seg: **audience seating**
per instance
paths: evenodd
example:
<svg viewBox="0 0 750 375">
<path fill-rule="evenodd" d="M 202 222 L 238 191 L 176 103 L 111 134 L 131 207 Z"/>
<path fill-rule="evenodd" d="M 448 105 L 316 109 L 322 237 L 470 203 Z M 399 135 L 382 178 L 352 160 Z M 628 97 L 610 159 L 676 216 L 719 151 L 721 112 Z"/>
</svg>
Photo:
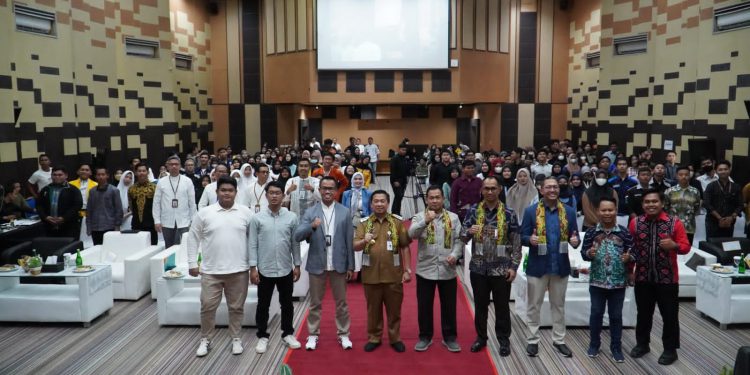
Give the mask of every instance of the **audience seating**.
<svg viewBox="0 0 750 375">
<path fill-rule="evenodd" d="M 163 249 L 163 245 L 151 245 L 149 232 L 124 233 L 112 231 L 104 234 L 103 244 L 91 247 L 81 252 L 85 264 L 110 264 L 112 268 L 112 280 L 114 299 L 120 299 L 137 300 L 151 290 L 151 285 L 149 281 L 149 259 Z"/>
<path fill-rule="evenodd" d="M 750 239 L 734 237 L 718 237 L 714 238 L 710 238 L 704 241 L 700 241 L 699 246 L 700 249 L 715 256 L 718 262 L 724 265 L 733 265 L 733 257 L 743 254 L 747 254 L 750 250 Z M 727 242 L 733 242 L 735 241 L 739 241 L 741 249 L 739 250 L 725 251 L 722 245 Z"/>
</svg>

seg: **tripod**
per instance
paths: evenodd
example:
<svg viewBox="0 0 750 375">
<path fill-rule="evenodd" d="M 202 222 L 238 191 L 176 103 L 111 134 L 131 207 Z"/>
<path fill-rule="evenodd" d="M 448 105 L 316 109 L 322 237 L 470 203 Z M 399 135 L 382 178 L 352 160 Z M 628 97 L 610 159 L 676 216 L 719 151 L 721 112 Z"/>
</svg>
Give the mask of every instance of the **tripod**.
<svg viewBox="0 0 750 375">
<path fill-rule="evenodd" d="M 426 178 L 421 176 L 411 176 L 409 177 L 411 188 L 412 196 L 414 203 L 415 214 L 426 208 L 426 199 L 425 194 L 423 190 L 423 184 Z M 422 203 L 422 210 L 419 206 L 420 198 Z"/>
</svg>

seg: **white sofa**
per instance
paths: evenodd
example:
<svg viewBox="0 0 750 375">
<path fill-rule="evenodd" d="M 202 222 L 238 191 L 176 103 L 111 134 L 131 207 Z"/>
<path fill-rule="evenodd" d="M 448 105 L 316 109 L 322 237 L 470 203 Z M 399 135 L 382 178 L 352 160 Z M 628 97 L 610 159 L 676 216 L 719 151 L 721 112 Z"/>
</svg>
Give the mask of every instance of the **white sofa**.
<svg viewBox="0 0 750 375">
<path fill-rule="evenodd" d="M 150 277 L 152 290 L 155 291 L 159 280 L 165 272 L 165 267 L 172 257 L 174 258 L 173 264 L 176 268 L 188 270 L 188 262 L 187 251 L 185 247 L 179 244 L 177 244 L 152 256 L 150 260 Z M 301 271 L 299 280 L 294 284 L 293 297 L 305 298 L 309 290 L 309 276 L 305 269 L 309 247 L 308 243 L 302 240 L 300 251 L 302 261 L 300 269 Z M 181 239 L 183 245 L 186 241 L 188 233 L 184 233 Z M 152 298 L 158 300 L 158 293 L 153 291 Z M 186 282 L 198 282 L 200 279 L 187 279 Z"/>
<path fill-rule="evenodd" d="M 717 262 L 716 256 L 701 250 L 697 248 L 693 247 L 689 253 L 684 255 L 678 255 L 677 257 L 679 284 L 679 298 L 696 298 L 696 283 L 697 285 L 696 271 L 686 266 L 686 262 L 692 258 L 695 253 L 703 259 L 703 261 L 700 265 L 709 265 Z"/>
<path fill-rule="evenodd" d="M 152 293 L 151 294 L 152 299 L 158 299 L 157 284 L 159 280 L 165 272 L 165 267 L 172 257 L 174 258 L 173 265 L 177 268 L 186 270 L 189 268 L 186 248 L 183 245 L 186 241 L 188 233 L 183 233 L 181 240 L 181 244 L 176 244 L 153 255 L 150 259 L 150 281 Z"/>
<path fill-rule="evenodd" d="M 160 325 L 189 325 L 193 326 L 200 325 L 200 294 L 201 290 L 199 277 L 195 278 L 188 276 L 182 279 L 170 280 L 160 278 L 157 283 L 157 291 L 158 297 L 157 302 L 158 320 Z M 257 287 L 250 285 L 244 308 L 243 326 L 256 326 L 256 311 L 258 302 Z M 223 296 L 216 314 L 216 325 L 228 325 L 228 312 L 226 304 L 226 300 Z M 269 320 L 281 312 L 278 300 L 278 292 L 275 288 L 269 309 Z"/>
<path fill-rule="evenodd" d="M 727 329 L 728 324 L 743 323 L 750 323 L 750 278 L 750 274 L 741 275 L 736 273 L 729 275 L 713 273 L 709 267 L 698 267 L 697 277 L 696 309 L 704 316 L 711 317 L 717 321 L 721 329 Z"/>
<path fill-rule="evenodd" d="M 149 277 L 149 259 L 164 248 L 160 245 L 151 245 L 149 232 L 125 233 L 113 231 L 105 233 L 102 245 L 96 245 L 80 252 L 85 264 L 110 264 L 112 271 L 112 286 L 114 298 L 118 299 L 137 300 L 151 290 L 151 285 Z"/>
</svg>

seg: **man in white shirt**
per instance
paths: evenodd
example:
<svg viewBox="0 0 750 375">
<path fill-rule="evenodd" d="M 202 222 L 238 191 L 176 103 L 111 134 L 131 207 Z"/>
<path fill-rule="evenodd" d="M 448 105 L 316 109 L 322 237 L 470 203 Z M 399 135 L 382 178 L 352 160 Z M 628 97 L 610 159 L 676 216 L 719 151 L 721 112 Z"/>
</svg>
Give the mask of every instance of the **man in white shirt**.
<svg viewBox="0 0 750 375">
<path fill-rule="evenodd" d="M 258 213 L 268 207 L 268 201 L 265 190 L 266 185 L 270 182 L 269 176 L 270 170 L 267 164 L 261 164 L 257 167 L 256 174 L 256 178 L 255 182 L 245 189 L 244 196 L 242 199 L 245 204 L 249 207 L 252 213 Z"/>
<path fill-rule="evenodd" d="M 333 147 L 339 152 L 341 152 L 342 149 L 340 144 L 337 142 L 337 138 L 333 138 L 332 141 L 332 147 Z"/>
<path fill-rule="evenodd" d="M 248 232 L 251 214 L 248 208 L 235 203 L 237 192 L 237 184 L 235 180 L 226 176 L 220 176 L 217 182 L 217 191 L 218 201 L 198 212 L 194 217 L 186 243 L 190 275 L 194 277 L 201 275 L 201 339 L 196 355 L 200 358 L 208 353 L 214 333 L 216 310 L 221 302 L 223 293 L 226 298 L 229 318 L 229 329 L 232 340 L 232 354 L 241 354 L 243 350 L 240 334 L 244 313 L 244 305 L 248 291 L 249 274 Z M 203 249 L 202 262 L 197 262 L 199 248 Z"/>
<path fill-rule="evenodd" d="M 297 168 L 298 176 L 288 179 L 285 188 L 285 199 L 289 204 L 289 209 L 300 217 L 304 216 L 305 210 L 313 206 L 318 201 L 322 198 L 318 189 L 320 179 L 310 177 L 310 163 L 309 159 L 301 159 L 298 163 Z"/>
<path fill-rule="evenodd" d="M 533 164 L 531 167 L 532 176 L 537 176 L 535 175 L 541 174 L 545 176 L 545 177 L 549 177 L 552 173 L 552 165 L 548 163 L 547 154 L 546 150 L 540 150 L 537 154 L 537 163 Z"/>
<path fill-rule="evenodd" d="M 52 182 L 51 175 L 51 162 L 49 156 L 45 154 L 40 154 L 38 160 L 40 169 L 33 173 L 28 180 L 27 185 L 28 190 L 30 191 L 33 197 L 37 200 L 39 199 L 39 193 L 41 190 Z"/>
<path fill-rule="evenodd" d="M 368 144 L 364 146 L 364 150 L 370 158 L 370 166 L 373 176 L 373 180 L 376 176 L 377 164 L 379 158 L 380 152 L 378 145 L 373 143 L 373 138 L 368 136 Z"/>
<path fill-rule="evenodd" d="M 218 180 L 223 176 L 228 176 L 229 171 L 227 166 L 223 164 L 217 164 L 217 166 L 214 170 L 214 177 L 216 180 L 205 187 L 198 204 L 198 210 L 208 206 L 217 202 L 218 200 L 217 189 L 218 191 Z M 235 199 L 239 205 L 244 203 L 240 195 L 244 195 L 238 192 Z"/>
<path fill-rule="evenodd" d="M 704 157 L 701 162 L 700 176 L 696 178 L 701 184 L 702 190 L 705 191 L 709 184 L 713 182 L 718 180 L 718 176 L 715 169 L 713 160 L 709 157 Z"/>
<path fill-rule="evenodd" d="M 159 179 L 155 191 L 152 210 L 155 225 L 155 229 L 163 234 L 166 249 L 175 244 L 180 244 L 182 234 L 188 231 L 192 219 L 196 211 L 195 190 L 191 180 L 179 173 L 181 164 L 180 157 L 172 156 L 167 159 L 166 165 L 168 175 Z"/>
</svg>

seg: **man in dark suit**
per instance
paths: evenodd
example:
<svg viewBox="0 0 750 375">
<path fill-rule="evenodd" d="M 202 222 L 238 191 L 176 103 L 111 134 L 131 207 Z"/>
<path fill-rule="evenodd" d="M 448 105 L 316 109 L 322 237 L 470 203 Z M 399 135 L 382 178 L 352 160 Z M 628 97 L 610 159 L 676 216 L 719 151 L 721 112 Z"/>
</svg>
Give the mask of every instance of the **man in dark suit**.
<svg viewBox="0 0 750 375">
<path fill-rule="evenodd" d="M 407 184 L 409 172 L 409 167 L 408 160 L 406 156 L 407 150 L 407 145 L 401 144 L 399 147 L 398 153 L 390 160 L 390 181 L 394 194 L 393 203 L 391 207 L 391 211 L 393 214 L 400 215 L 401 211 L 401 204 Z"/>
<path fill-rule="evenodd" d="M 309 275 L 310 293 L 310 309 L 307 321 L 309 334 L 306 345 L 307 351 L 316 349 L 318 340 L 322 300 L 325 294 L 326 282 L 330 283 L 336 306 L 336 322 L 338 338 L 343 350 L 352 349 L 352 343 L 349 338 L 350 318 L 346 297 L 347 282 L 352 276 L 354 268 L 353 229 L 350 210 L 335 200 L 338 182 L 332 176 L 326 176 L 321 179 L 319 187 L 322 201 L 306 211 L 294 233 L 294 241 L 306 241 L 310 244 L 306 266 Z"/>
<path fill-rule="evenodd" d="M 44 188 L 41 192 L 37 208 L 40 218 L 44 222 L 47 235 L 53 237 L 72 237 L 78 239 L 80 232 L 80 221 L 78 213 L 82 206 L 82 198 L 79 190 L 73 187 L 67 183 L 67 173 L 64 167 L 52 167 L 52 183 Z"/>
</svg>

